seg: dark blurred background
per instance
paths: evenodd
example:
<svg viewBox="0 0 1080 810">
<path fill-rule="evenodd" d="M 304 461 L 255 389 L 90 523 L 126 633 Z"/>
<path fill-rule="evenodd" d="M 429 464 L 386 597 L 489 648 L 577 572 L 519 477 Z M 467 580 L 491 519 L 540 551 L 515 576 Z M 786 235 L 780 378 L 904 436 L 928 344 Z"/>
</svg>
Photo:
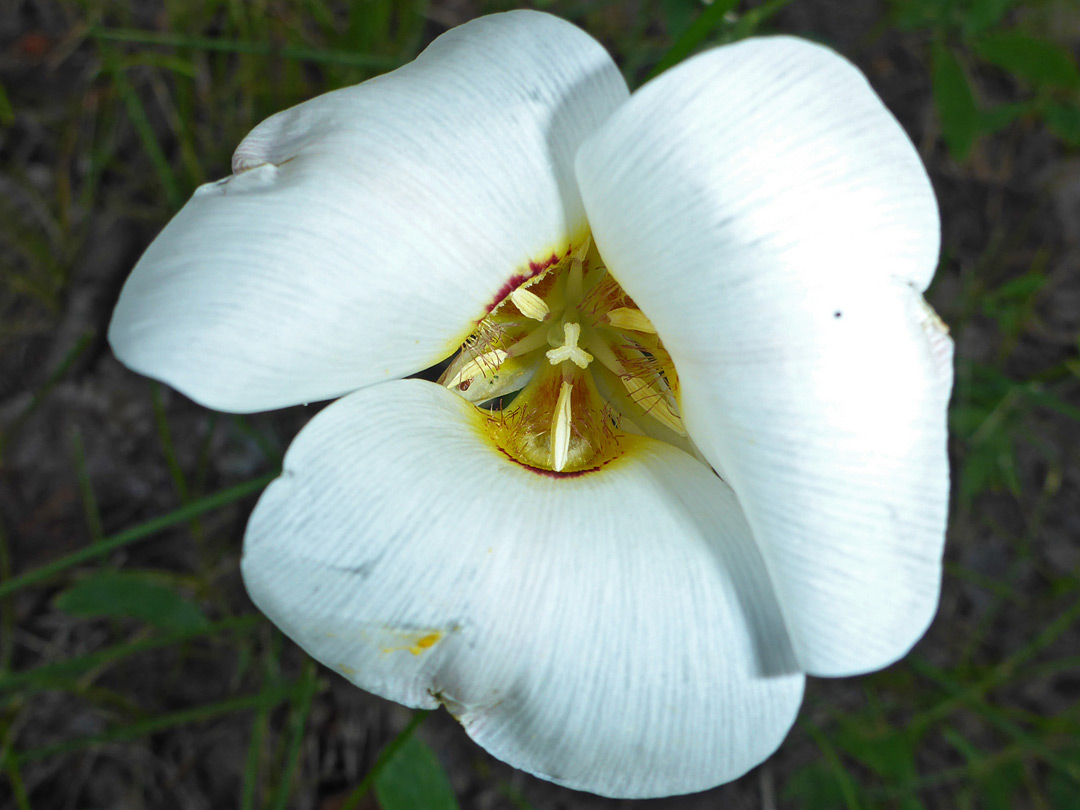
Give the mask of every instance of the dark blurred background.
<svg viewBox="0 0 1080 810">
<path fill-rule="evenodd" d="M 442 711 L 428 716 L 405 744 L 410 711 L 370 696 L 313 664 L 253 610 L 236 567 L 246 516 L 289 441 L 314 408 L 243 417 L 214 414 L 118 365 L 104 339 L 118 289 L 143 249 L 198 184 L 228 174 L 230 152 L 251 127 L 273 111 L 401 65 L 442 31 L 478 15 L 512 7 L 497 0 L 262 0 L 0 1 L 0 808 L 13 808 L 434 808 L 570 808 L 1080 808 L 1080 234 L 1080 10 L 1074 0 L 781 0 L 703 5 L 695 0 L 552 0 L 534 5 L 575 21 L 609 47 L 633 89 L 653 70 L 701 48 L 756 34 L 783 32 L 825 42 L 858 64 L 918 146 L 938 192 L 944 229 L 942 262 L 929 296 L 957 342 L 957 382 L 950 413 L 954 488 L 941 610 L 928 635 L 905 660 L 871 677 L 810 681 L 801 718 L 776 756 L 737 782 L 694 797 L 619 803 L 568 791 L 521 774 L 486 755 Z M 361 783 L 393 739 L 402 746 Z"/>
</svg>

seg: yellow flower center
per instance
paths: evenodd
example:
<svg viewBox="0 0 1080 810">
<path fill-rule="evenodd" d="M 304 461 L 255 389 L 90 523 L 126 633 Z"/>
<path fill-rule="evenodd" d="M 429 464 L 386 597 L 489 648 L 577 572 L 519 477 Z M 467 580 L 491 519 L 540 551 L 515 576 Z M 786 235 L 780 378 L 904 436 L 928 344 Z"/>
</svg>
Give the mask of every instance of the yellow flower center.
<svg viewBox="0 0 1080 810">
<path fill-rule="evenodd" d="M 676 371 L 652 324 L 607 271 L 595 249 L 577 249 L 519 281 L 490 309 L 438 381 L 486 411 L 485 430 L 499 449 L 516 462 L 539 471 L 567 474 L 594 470 L 622 454 L 635 435 L 647 435 L 683 446 L 687 445 L 678 406 L 679 389 Z"/>
</svg>

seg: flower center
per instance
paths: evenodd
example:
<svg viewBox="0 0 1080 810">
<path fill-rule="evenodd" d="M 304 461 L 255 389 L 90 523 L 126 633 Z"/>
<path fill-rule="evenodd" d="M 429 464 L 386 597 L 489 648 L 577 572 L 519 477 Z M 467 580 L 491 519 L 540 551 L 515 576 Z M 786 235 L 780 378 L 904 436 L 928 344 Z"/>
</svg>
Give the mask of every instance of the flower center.
<svg viewBox="0 0 1080 810">
<path fill-rule="evenodd" d="M 485 427 L 492 441 L 515 462 L 542 471 L 570 474 L 596 469 L 622 454 L 634 436 L 647 435 L 684 447 L 688 446 L 678 408 L 678 379 L 675 369 L 652 324 L 607 271 L 595 249 L 579 249 L 517 284 L 480 322 L 438 381 L 487 412 Z"/>
</svg>

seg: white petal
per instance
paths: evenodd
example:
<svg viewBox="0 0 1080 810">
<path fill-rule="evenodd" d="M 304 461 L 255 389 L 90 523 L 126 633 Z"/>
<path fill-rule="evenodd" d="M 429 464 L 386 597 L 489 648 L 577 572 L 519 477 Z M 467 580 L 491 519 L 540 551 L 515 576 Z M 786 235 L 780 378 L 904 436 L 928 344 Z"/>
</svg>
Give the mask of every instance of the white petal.
<svg viewBox="0 0 1080 810">
<path fill-rule="evenodd" d="M 135 370 L 166 381 L 205 405 L 228 411 L 260 410 L 331 397 L 381 380 L 410 374 L 449 356 L 513 278 L 587 238 L 586 225 L 571 166 L 578 144 L 628 95 L 625 84 L 610 57 L 596 41 L 572 25 L 540 12 L 518 11 L 478 19 L 444 34 L 412 63 L 388 75 L 313 99 L 260 123 L 236 150 L 233 177 L 202 187 L 148 249 L 125 286 L 110 328 L 110 341 L 120 359 Z"/>
<path fill-rule="evenodd" d="M 655 325 L 680 374 L 683 419 L 692 439 L 736 491 L 768 564 L 800 662 L 812 674 L 841 675 L 879 668 L 902 656 L 923 633 L 936 610 L 948 493 L 945 411 L 951 385 L 951 342 L 919 297 L 934 271 L 939 243 L 936 207 L 926 175 L 910 142 L 855 68 L 826 48 L 782 38 L 750 41 L 706 53 L 670 71 L 635 94 L 583 147 L 576 162 L 580 185 L 597 245 L 611 271 Z"/>
<path fill-rule="evenodd" d="M 598 472 L 560 479 L 537 473 L 507 460 L 482 434 L 480 412 L 442 387 L 418 381 L 400 381 L 372 387 L 332 404 L 303 429 L 286 456 L 284 476 L 268 488 L 253 514 L 245 542 L 243 576 L 255 604 L 308 652 L 367 690 L 412 706 L 446 705 L 482 746 L 514 766 L 568 786 L 607 795 L 638 797 L 697 791 L 736 777 L 768 756 L 780 743 L 797 713 L 803 687 L 762 562 L 731 492 L 704 465 L 666 444 L 643 438 L 635 451 Z"/>
</svg>

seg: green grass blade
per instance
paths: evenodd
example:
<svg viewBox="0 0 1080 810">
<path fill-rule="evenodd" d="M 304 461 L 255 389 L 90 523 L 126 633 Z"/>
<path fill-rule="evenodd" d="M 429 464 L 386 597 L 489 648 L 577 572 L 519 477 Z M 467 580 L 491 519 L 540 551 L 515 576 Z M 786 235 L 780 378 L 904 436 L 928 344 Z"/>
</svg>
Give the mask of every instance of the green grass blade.
<svg viewBox="0 0 1080 810">
<path fill-rule="evenodd" d="M 269 715 L 269 707 L 261 707 L 256 713 L 252 726 L 252 731 L 244 766 L 240 810 L 251 810 L 255 807 L 256 787 L 259 781 L 259 774 L 260 756 L 268 727 Z"/>
<path fill-rule="evenodd" d="M 181 504 L 186 506 L 190 501 L 190 490 L 176 453 L 166 413 L 160 384 L 152 382 L 150 387 L 153 411 L 159 440 L 166 463 L 168 469 Z M 193 518 L 190 523 L 190 530 L 197 544 L 201 548 L 204 536 L 201 524 L 197 518 Z"/>
<path fill-rule="evenodd" d="M 757 32 L 758 28 L 792 2 L 794 0 L 770 0 L 757 7 L 746 10 L 739 18 L 735 24 L 732 32 L 731 41 L 737 41 L 752 36 Z"/>
<path fill-rule="evenodd" d="M 19 764 L 11 748 L 5 751 L 3 759 L 4 770 L 8 777 L 15 805 L 20 810 L 30 810 L 31 806 L 22 779 Z"/>
<path fill-rule="evenodd" d="M 253 695 L 230 699 L 158 716 L 127 725 L 113 728 L 98 734 L 82 737 L 18 753 L 16 757 L 19 763 L 41 760 L 79 750 L 103 743 L 131 740 L 171 728 L 205 721 L 222 715 L 279 704 L 294 697 L 296 686 L 285 688 L 275 688 Z"/>
<path fill-rule="evenodd" d="M 15 120 L 15 115 L 5 88 L 2 82 L 0 84 L 0 125 L 7 126 L 11 126 Z"/>
<path fill-rule="evenodd" d="M 982 717 L 990 724 L 1014 739 L 1016 743 L 1024 749 L 1033 753 L 1080 785 L 1080 765 L 1065 760 L 1049 749 L 1044 743 L 1010 720 L 999 710 L 966 689 L 964 684 L 918 656 L 910 656 L 909 662 L 913 669 L 920 674 L 932 680 L 952 695 L 965 702 L 975 714 Z"/>
<path fill-rule="evenodd" d="M 289 737 L 285 752 L 284 766 L 281 771 L 282 777 L 272 800 L 268 803 L 272 810 L 286 810 L 291 791 L 293 778 L 297 768 L 305 730 L 313 698 L 318 689 L 317 674 L 317 666 L 312 658 L 305 661 L 303 670 L 297 684 L 298 692 L 289 721 Z"/>
<path fill-rule="evenodd" d="M 168 202 L 172 210 L 177 210 L 183 205 L 184 197 L 169 161 L 158 139 L 141 99 L 127 79 L 124 69 L 110 49 L 102 48 L 103 59 L 107 70 L 112 77 L 117 93 L 159 179 Z"/>
<path fill-rule="evenodd" d="M 203 497 L 169 513 L 131 528 L 99 542 L 11 579 L 0 584 L 0 597 L 45 580 L 76 565 L 105 555 L 114 550 L 150 537 L 165 529 L 190 520 L 195 517 L 242 499 L 262 489 L 278 476 L 276 472 L 243 483 L 214 494 Z"/>
<path fill-rule="evenodd" d="M 57 366 L 48 376 L 38 391 L 35 392 L 26 407 L 17 415 L 0 435 L 0 464 L 2 464 L 3 450 L 10 437 L 16 433 L 53 389 L 66 375 L 72 366 L 89 347 L 96 337 L 96 331 L 90 330 L 83 333 Z"/>
<path fill-rule="evenodd" d="M 100 542 L 104 535 L 100 511 L 87 467 L 85 451 L 82 435 L 77 426 L 73 426 L 71 432 L 72 451 L 75 459 L 76 473 L 87 526 L 92 543 Z"/>
<path fill-rule="evenodd" d="M 93 27 L 88 33 L 91 38 L 106 41 L 185 48 L 215 52 L 268 56 L 294 60 L 382 70 L 392 69 L 403 64 L 400 59 L 345 51 L 288 46 L 278 46 L 271 43 L 221 39 L 132 29 Z"/>
<path fill-rule="evenodd" d="M 28 670 L 7 674 L 0 674 L 0 693 L 10 692 L 28 687 L 35 689 L 53 688 L 57 682 L 142 652 L 167 647 L 201 637 L 214 637 L 224 633 L 247 630 L 259 625 L 263 620 L 259 614 L 247 615 L 223 620 L 200 627 L 165 633 L 146 639 L 114 645 L 108 648 L 65 660 L 51 662 Z"/>
<path fill-rule="evenodd" d="M 837 782 L 847 810 L 860 810 L 861 806 L 856 791 L 855 784 L 840 758 L 838 753 L 826 735 L 811 721 L 808 719 L 800 722 L 818 746 L 824 756 L 830 770 Z"/>
<path fill-rule="evenodd" d="M 652 78 L 685 59 L 693 53 L 707 38 L 723 20 L 725 16 L 734 9 L 739 0 L 715 0 L 712 4 L 706 7 L 689 27 L 681 35 L 650 72 L 646 78 Z"/>
<path fill-rule="evenodd" d="M 15 612 L 13 600 L 9 598 L 2 598 L 0 602 L 0 677 L 7 673 L 13 661 Z M 11 557 L 10 546 L 2 518 L 0 521 L 0 583 L 7 581 L 11 576 Z"/>
</svg>

